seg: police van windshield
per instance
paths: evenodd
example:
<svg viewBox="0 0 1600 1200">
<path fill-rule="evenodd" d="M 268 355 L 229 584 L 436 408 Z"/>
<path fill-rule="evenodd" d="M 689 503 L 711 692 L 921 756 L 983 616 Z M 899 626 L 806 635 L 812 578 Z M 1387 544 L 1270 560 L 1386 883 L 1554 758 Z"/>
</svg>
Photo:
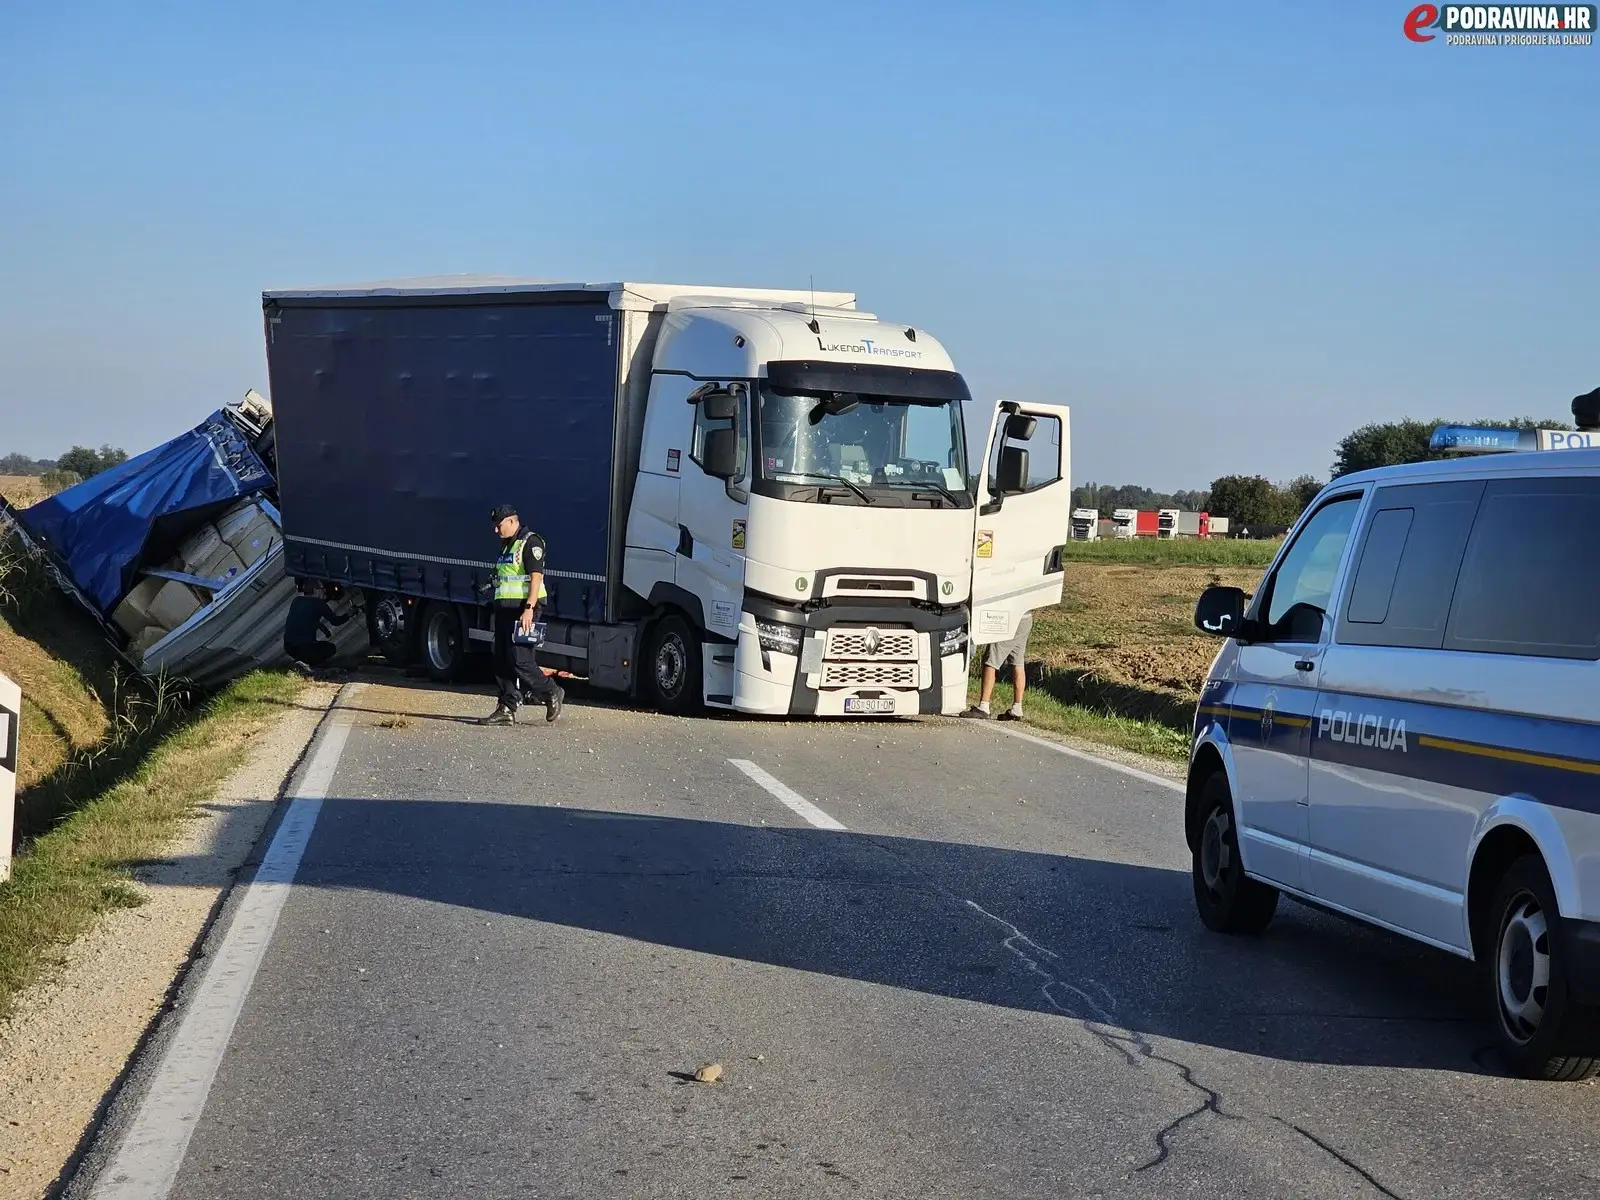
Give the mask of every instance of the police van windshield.
<svg viewBox="0 0 1600 1200">
<path fill-rule="evenodd" d="M 763 387 L 759 399 L 755 491 L 785 499 L 814 502 L 970 508 L 961 401 L 926 401 L 849 393 L 788 395 Z"/>
</svg>

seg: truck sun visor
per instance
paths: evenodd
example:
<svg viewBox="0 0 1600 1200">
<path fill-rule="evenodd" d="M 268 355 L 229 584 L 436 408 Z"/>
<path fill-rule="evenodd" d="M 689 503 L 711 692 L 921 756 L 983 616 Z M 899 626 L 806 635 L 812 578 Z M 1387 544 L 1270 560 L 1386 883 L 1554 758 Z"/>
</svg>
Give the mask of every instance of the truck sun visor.
<svg viewBox="0 0 1600 1200">
<path fill-rule="evenodd" d="M 950 401 L 971 401 L 971 393 L 962 376 L 954 371 L 923 369 L 893 365 L 802 360 L 776 360 L 768 364 L 768 383 L 778 391 L 788 395 L 845 392 L 942 403 Z"/>
</svg>

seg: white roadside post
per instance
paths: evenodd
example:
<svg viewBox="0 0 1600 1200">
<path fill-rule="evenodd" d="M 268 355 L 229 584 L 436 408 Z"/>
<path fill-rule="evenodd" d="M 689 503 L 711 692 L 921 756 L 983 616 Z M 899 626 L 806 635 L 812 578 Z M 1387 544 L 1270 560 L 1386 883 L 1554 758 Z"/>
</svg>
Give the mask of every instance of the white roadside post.
<svg viewBox="0 0 1600 1200">
<path fill-rule="evenodd" d="M 14 819 L 15 787 L 20 731 L 21 695 L 19 685 L 0 673 L 0 882 L 10 878 Z"/>
</svg>

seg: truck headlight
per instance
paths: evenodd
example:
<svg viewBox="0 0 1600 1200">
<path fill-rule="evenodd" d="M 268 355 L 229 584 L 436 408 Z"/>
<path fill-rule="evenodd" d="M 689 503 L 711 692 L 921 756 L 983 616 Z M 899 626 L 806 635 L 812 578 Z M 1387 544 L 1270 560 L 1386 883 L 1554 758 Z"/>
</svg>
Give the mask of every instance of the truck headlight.
<svg viewBox="0 0 1600 1200">
<path fill-rule="evenodd" d="M 942 631 L 939 644 L 939 654 L 941 658 L 960 653 L 966 642 L 967 632 L 964 626 Z"/>
<path fill-rule="evenodd" d="M 798 627 L 760 620 L 755 621 L 760 647 L 763 651 L 772 651 L 799 656 L 804 631 Z"/>
</svg>

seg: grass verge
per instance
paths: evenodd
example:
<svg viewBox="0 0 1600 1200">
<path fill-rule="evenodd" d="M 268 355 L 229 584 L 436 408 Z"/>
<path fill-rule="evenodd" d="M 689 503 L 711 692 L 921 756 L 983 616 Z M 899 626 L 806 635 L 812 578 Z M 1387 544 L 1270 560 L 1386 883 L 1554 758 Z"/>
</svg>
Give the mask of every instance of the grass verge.
<svg viewBox="0 0 1600 1200">
<path fill-rule="evenodd" d="M 0 888 L 0 1020 L 9 1014 L 17 992 L 62 961 L 62 949 L 106 911 L 141 903 L 141 893 L 131 885 L 133 866 L 160 855 L 183 821 L 245 759 L 252 738 L 274 721 L 303 684 L 288 673 L 260 673 L 244 678 L 201 705 L 165 683 L 131 675 L 107 646 L 100 626 L 54 588 L 42 558 L 0 529 L 0 665 L 23 689 L 13 874 Z"/>
<path fill-rule="evenodd" d="M 1179 728 L 1161 720 L 1126 715 L 1117 711 L 1109 704 L 1094 706 L 1083 701 L 1062 700 L 1049 689 L 1047 685 L 1029 687 L 1024 702 L 1027 728 L 1031 727 L 1132 752 L 1162 761 L 1181 764 L 1187 761 L 1190 747 L 1190 735 L 1187 727 Z M 991 708 L 995 714 L 1005 711 L 1013 703 L 1014 693 L 1011 683 L 1003 679 L 997 682 Z M 973 680 L 969 696 L 974 703 L 978 697 L 977 680 Z"/>
<path fill-rule="evenodd" d="M 79 774 L 70 805 L 48 830 L 36 835 L 14 862 L 12 879 L 0 886 L 0 1019 L 8 1016 L 17 993 L 62 961 L 62 949 L 106 911 L 140 904 L 140 894 L 130 884 L 132 867 L 159 855 L 183 822 L 244 761 L 253 738 L 283 714 L 283 705 L 299 691 L 302 681 L 285 673 L 256 673 L 241 679 L 202 705 L 172 714 L 98 754 L 92 767 Z"/>
<path fill-rule="evenodd" d="M 1064 559 L 1069 562 L 1116 563 L 1163 566 L 1219 566 L 1264 567 L 1270 564 L 1282 544 L 1281 540 L 1169 539 L 1140 538 L 1136 539 L 1103 539 L 1092 541 L 1070 541 L 1065 545 Z"/>
</svg>

